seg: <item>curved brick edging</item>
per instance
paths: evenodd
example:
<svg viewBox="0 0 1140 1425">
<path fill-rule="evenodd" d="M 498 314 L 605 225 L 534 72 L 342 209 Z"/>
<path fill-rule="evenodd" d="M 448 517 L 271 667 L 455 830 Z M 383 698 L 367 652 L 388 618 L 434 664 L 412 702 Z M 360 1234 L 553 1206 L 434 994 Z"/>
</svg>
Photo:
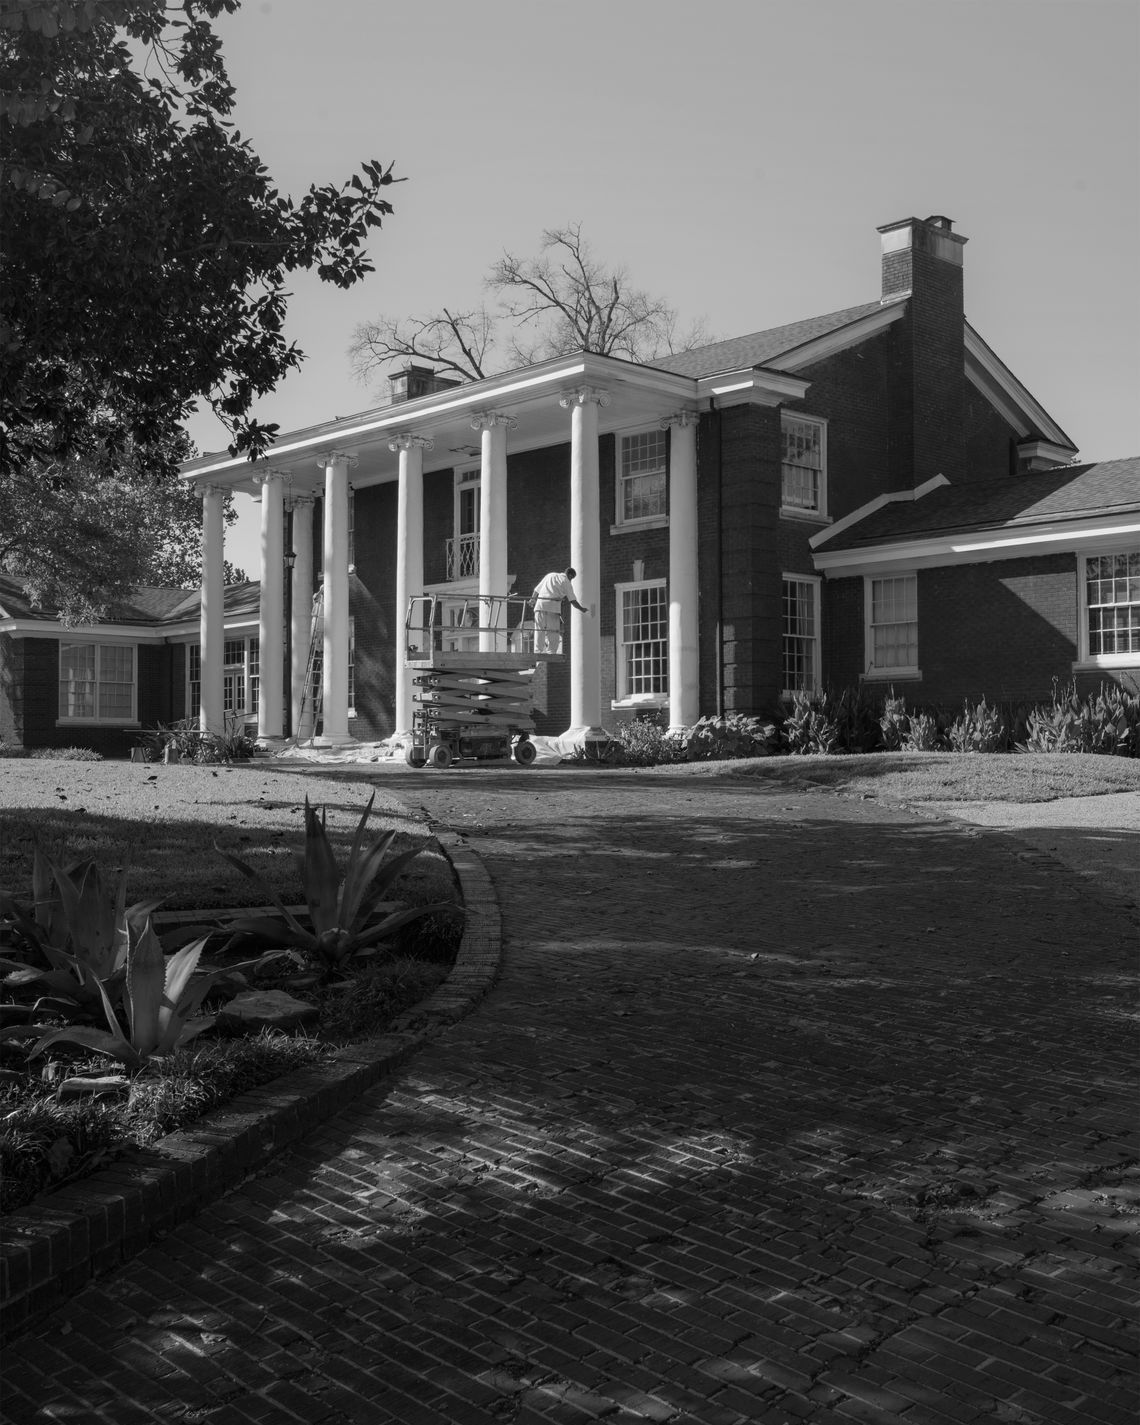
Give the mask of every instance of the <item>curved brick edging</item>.
<svg viewBox="0 0 1140 1425">
<path fill-rule="evenodd" d="M 480 860 L 451 833 L 435 833 L 459 880 L 467 918 L 452 974 L 432 995 L 395 1020 L 389 1032 L 338 1051 L 329 1062 L 300 1069 L 245 1094 L 138 1153 L 2 1219 L 3 1240 L 0 1244 L 0 1339 L 7 1341 L 98 1275 L 124 1262 L 197 1212 L 376 1083 L 394 1073 L 432 1034 L 468 1015 L 496 981 L 501 959 L 501 916 L 492 883 Z"/>
</svg>

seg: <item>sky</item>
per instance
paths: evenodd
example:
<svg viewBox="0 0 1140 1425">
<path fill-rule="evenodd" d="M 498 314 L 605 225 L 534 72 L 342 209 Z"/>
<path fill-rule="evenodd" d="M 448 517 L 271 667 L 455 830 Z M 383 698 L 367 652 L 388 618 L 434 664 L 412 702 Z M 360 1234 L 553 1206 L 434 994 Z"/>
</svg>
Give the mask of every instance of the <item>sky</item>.
<svg viewBox="0 0 1140 1425">
<path fill-rule="evenodd" d="M 365 160 L 389 161 L 406 181 L 386 191 L 396 210 L 369 245 L 376 272 L 346 292 L 303 275 L 294 286 L 287 331 L 308 357 L 254 412 L 286 431 L 377 405 L 382 391 L 355 381 L 346 352 L 357 322 L 479 304 L 485 272 L 503 251 L 536 254 L 543 229 L 578 221 L 598 258 L 627 268 L 636 285 L 669 300 L 684 322 L 703 317 L 714 336 L 730 337 L 877 299 L 881 288 L 878 226 L 907 216 L 948 215 L 965 237 L 966 317 L 1079 446 L 1082 460 L 1140 455 L 1140 7 L 1135 0 L 599 0 L 430 0 L 250 0 L 215 24 L 237 94 L 236 122 L 282 190 L 300 196 L 310 184 L 344 180 Z M 227 556 L 257 578 L 258 507 L 244 500 L 238 531 L 227 536 Z M 194 417 L 189 429 L 203 454 L 227 445 L 225 429 L 208 413 Z"/>
</svg>

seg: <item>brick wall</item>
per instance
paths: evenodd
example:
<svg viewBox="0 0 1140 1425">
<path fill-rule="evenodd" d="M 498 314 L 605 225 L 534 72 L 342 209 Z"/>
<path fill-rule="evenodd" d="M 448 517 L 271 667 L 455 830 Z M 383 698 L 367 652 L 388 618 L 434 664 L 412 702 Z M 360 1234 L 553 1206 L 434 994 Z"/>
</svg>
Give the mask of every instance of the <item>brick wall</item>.
<svg viewBox="0 0 1140 1425">
<path fill-rule="evenodd" d="M 998 413 L 978 389 L 967 380 L 964 384 L 965 459 L 962 479 L 969 482 L 986 482 L 1007 477 L 1016 471 L 1017 457 L 1016 452 L 1017 434 Z"/>
<path fill-rule="evenodd" d="M 892 487 L 889 457 L 891 427 L 889 382 L 893 327 L 862 343 L 799 372 L 812 383 L 804 399 L 790 403 L 784 408 L 788 413 L 814 416 L 828 420 L 827 453 L 828 514 L 838 519 Z M 823 527 L 817 523 L 810 532 Z"/>
<path fill-rule="evenodd" d="M 724 711 L 760 714 L 774 707 L 779 695 L 782 626 L 781 583 L 777 535 L 781 461 L 780 416 L 777 408 L 738 406 L 721 413 L 721 542 Z"/>
<path fill-rule="evenodd" d="M 367 741 L 379 740 L 394 733 L 395 661 L 403 649 L 404 612 L 395 609 L 395 576 L 398 487 L 394 481 L 356 491 L 354 497 L 354 536 L 355 570 L 349 578 L 350 613 L 355 623 L 355 717 L 349 719 L 349 731 L 355 738 Z"/>
<path fill-rule="evenodd" d="M 24 681 L 25 639 L 4 633 L 0 635 L 0 742 L 17 747 L 24 745 Z"/>
</svg>

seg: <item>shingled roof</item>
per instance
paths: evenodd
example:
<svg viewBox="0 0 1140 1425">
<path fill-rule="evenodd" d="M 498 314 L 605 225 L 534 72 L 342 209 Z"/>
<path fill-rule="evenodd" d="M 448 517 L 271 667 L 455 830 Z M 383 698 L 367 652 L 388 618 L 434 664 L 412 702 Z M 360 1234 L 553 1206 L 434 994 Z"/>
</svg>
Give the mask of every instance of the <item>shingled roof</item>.
<svg viewBox="0 0 1140 1425">
<path fill-rule="evenodd" d="M 882 309 L 882 303 L 876 301 L 709 345 L 655 360 L 650 364 L 660 369 L 696 379 L 722 372 L 778 363 L 778 358 L 809 342 L 852 324 Z"/>
<path fill-rule="evenodd" d="M 197 617 L 200 610 L 200 590 L 137 586 L 125 598 L 110 605 L 105 615 L 94 627 L 110 623 L 159 627 Z M 0 617 L 47 623 L 57 623 L 59 611 L 49 608 L 37 608 L 32 605 L 19 582 L 0 573 Z M 224 613 L 228 616 L 258 613 L 260 586 L 254 581 L 226 587 L 224 595 Z"/>
<path fill-rule="evenodd" d="M 1012 476 L 996 482 L 944 485 L 915 501 L 905 500 L 886 504 L 850 526 L 820 540 L 818 547 L 820 554 L 925 538 L 1049 523 L 1065 519 L 1088 519 L 1140 511 L 1140 456 Z"/>
</svg>

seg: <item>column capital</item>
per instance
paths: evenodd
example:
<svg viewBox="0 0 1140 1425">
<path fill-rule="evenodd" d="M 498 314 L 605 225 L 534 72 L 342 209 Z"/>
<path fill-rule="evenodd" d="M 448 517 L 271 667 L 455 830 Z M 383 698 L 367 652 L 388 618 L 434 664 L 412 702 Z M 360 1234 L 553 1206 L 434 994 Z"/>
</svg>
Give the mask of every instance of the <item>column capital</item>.
<svg viewBox="0 0 1140 1425">
<path fill-rule="evenodd" d="M 286 495 L 285 508 L 293 510 L 303 506 L 311 506 L 315 504 L 315 497 L 313 493 L 309 492 L 299 492 Z"/>
<path fill-rule="evenodd" d="M 220 495 L 225 496 L 229 491 L 229 487 L 220 484 L 212 483 L 209 483 L 198 486 L 200 494 L 204 497 L 215 495 Z"/>
<path fill-rule="evenodd" d="M 471 428 L 475 430 L 491 429 L 498 426 L 503 426 L 510 430 L 517 429 L 517 422 L 514 418 L 499 412 L 484 411 L 473 413 L 470 420 Z"/>
<path fill-rule="evenodd" d="M 292 484 L 292 474 L 278 467 L 261 467 L 256 474 L 262 486 L 274 480 L 280 481 L 284 484 Z"/>
<path fill-rule="evenodd" d="M 410 432 L 401 432 L 392 437 L 388 444 L 389 450 L 394 452 L 408 450 L 414 448 L 429 451 L 434 449 L 434 439 L 427 436 Z"/>
<path fill-rule="evenodd" d="M 319 469 L 325 469 L 332 463 L 343 463 L 349 468 L 355 467 L 358 463 L 358 458 L 355 454 L 346 451 L 334 450 L 318 456 L 315 463 Z"/>
<path fill-rule="evenodd" d="M 665 430 L 674 425 L 686 427 L 699 423 L 699 413 L 691 410 L 680 410 L 660 419 L 658 428 Z"/>
<path fill-rule="evenodd" d="M 577 405 L 585 405 L 589 403 L 594 403 L 602 407 L 609 405 L 611 398 L 609 392 L 602 388 L 583 385 L 575 390 L 564 394 L 559 399 L 560 406 L 567 409 Z"/>
</svg>

